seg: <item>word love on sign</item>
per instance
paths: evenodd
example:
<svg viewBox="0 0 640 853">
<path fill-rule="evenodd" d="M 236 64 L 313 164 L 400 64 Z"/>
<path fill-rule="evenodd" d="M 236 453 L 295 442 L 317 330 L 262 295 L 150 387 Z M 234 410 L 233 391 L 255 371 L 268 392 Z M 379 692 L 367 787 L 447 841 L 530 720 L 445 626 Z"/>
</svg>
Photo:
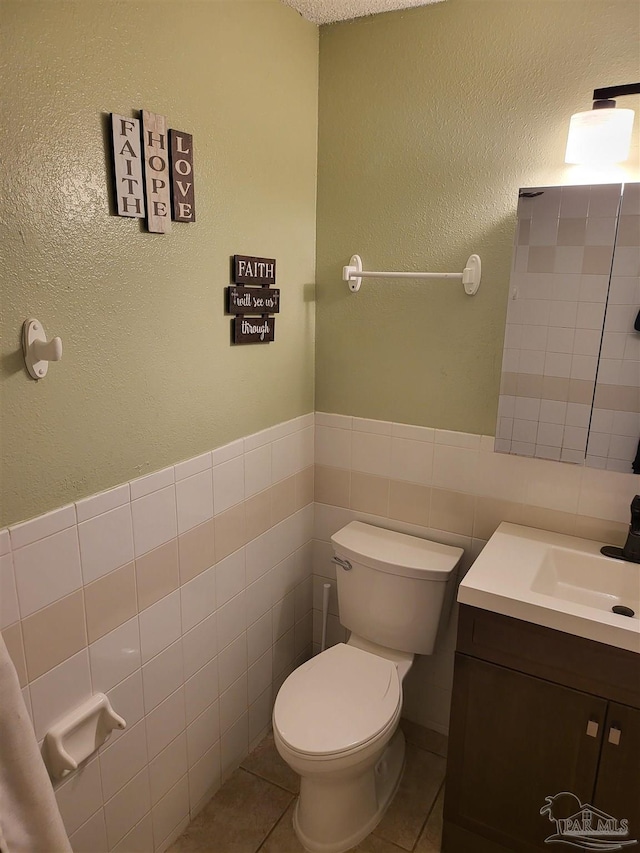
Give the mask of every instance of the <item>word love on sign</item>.
<svg viewBox="0 0 640 853">
<path fill-rule="evenodd" d="M 195 206 L 193 168 L 193 140 L 191 135 L 174 129 L 167 130 L 165 117 L 142 109 L 140 119 L 127 117 L 115 114 L 111 115 L 117 207 L 118 215 L 141 218 L 146 215 L 148 230 L 155 233 L 168 233 L 171 229 L 171 221 L 195 222 Z"/>
</svg>

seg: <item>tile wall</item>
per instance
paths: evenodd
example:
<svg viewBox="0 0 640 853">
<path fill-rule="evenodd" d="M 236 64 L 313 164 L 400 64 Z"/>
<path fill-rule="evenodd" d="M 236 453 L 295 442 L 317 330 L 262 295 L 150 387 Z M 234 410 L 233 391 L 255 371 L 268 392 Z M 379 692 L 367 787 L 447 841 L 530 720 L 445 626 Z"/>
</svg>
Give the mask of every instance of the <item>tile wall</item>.
<svg viewBox="0 0 640 853">
<path fill-rule="evenodd" d="M 640 336 L 634 326 L 640 304 L 640 183 L 607 185 L 548 187 L 532 190 L 520 197 L 510 285 L 496 445 L 500 451 L 583 464 L 586 453 L 588 466 L 629 473 L 638 448 L 640 432 Z"/>
<path fill-rule="evenodd" d="M 628 529 L 631 499 L 640 489 L 639 476 L 493 452 L 494 438 L 316 412 L 315 449 L 315 525 L 313 561 L 314 652 L 320 643 L 322 584 L 332 583 L 328 637 L 330 644 L 345 638 L 338 619 L 330 535 L 354 518 L 466 549 L 458 574 L 459 581 L 502 520 L 622 545 Z M 454 604 L 433 656 L 417 658 L 405 681 L 404 717 L 441 732 L 447 732 L 452 680 L 457 608 Z"/>
<path fill-rule="evenodd" d="M 587 449 L 587 464 L 610 470 L 628 470 L 629 460 L 634 460 L 639 449 L 638 440 L 640 433 L 640 335 L 637 328 L 640 312 L 640 184 L 626 184 L 620 210 L 607 309 L 605 317 L 594 402 Z"/>
<path fill-rule="evenodd" d="M 57 786 L 56 794 L 75 852 L 164 850 L 268 728 L 273 698 L 287 674 L 320 647 L 322 584 L 331 583 L 328 643 L 346 639 L 338 618 L 330 535 L 353 518 L 465 548 L 459 580 L 502 519 L 619 544 L 625 540 L 631 498 L 639 489 L 638 476 L 493 453 L 493 438 L 318 412 L 294 420 L 0 532 L 0 627 L 18 672 L 40 742 L 51 723 L 94 692 L 104 691 L 128 723 L 81 770 Z M 417 659 L 405 682 L 405 717 L 440 731 L 447 732 L 457 612 L 453 604 L 434 655 Z"/>
<path fill-rule="evenodd" d="M 311 654 L 314 417 L 312 413 L 0 532 L 0 628 L 15 664 L 39 742 L 52 722 L 96 692 L 104 692 L 127 722 L 80 771 L 56 786 L 57 799 L 75 851 L 147 851 L 164 850 L 269 727 L 273 696 L 288 673 Z"/>
</svg>

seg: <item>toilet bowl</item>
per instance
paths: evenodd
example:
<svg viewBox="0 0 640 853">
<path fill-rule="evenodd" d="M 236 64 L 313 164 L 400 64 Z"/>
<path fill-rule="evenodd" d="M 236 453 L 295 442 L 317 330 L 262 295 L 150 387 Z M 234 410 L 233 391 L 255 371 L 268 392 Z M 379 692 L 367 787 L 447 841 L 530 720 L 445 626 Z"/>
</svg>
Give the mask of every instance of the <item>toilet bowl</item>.
<svg viewBox="0 0 640 853">
<path fill-rule="evenodd" d="M 347 643 L 335 645 L 299 667 L 284 682 L 277 695 L 273 712 L 274 741 L 280 755 L 300 777 L 300 793 L 293 820 L 296 836 L 311 853 L 342 853 L 359 843 L 375 828 L 398 788 L 404 766 L 405 740 L 398 726 L 402 709 L 402 683 L 416 654 L 430 654 L 433 650 L 447 589 L 463 550 L 357 522 L 352 522 L 332 536 L 341 623 L 352 632 Z"/>
<path fill-rule="evenodd" d="M 352 645 L 338 644 L 299 667 L 278 692 L 273 715 L 274 739 L 280 755 L 301 778 L 301 790 L 294 816 L 294 828 L 299 839 L 308 850 L 335 853 L 349 849 L 369 834 L 377 824 L 394 794 L 400 781 L 404 762 L 404 738 L 398 727 L 402 706 L 401 674 L 398 663 Z M 407 657 L 401 673 L 408 671 L 412 655 Z"/>
</svg>

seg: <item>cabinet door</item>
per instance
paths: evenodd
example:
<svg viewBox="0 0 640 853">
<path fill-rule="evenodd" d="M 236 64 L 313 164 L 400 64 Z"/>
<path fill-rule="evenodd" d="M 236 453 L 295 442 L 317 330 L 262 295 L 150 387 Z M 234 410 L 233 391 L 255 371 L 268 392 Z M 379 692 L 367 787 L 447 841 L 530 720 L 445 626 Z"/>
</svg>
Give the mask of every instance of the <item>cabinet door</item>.
<svg viewBox="0 0 640 853">
<path fill-rule="evenodd" d="M 568 791 L 584 802 L 589 802 L 593 795 L 607 704 L 605 700 L 457 653 L 456 657 L 445 802 L 445 820 L 511 851 L 550 850 L 543 840 L 557 829 L 548 816 L 539 814 L 547 798 Z M 446 827 L 443 851 L 458 850 L 457 844 L 447 845 Z"/>
<path fill-rule="evenodd" d="M 600 764 L 596 786 L 596 791 L 593 804 L 600 809 L 618 820 L 626 819 L 629 823 L 629 838 L 640 841 L 640 710 L 610 702 L 604 733 Z"/>
</svg>

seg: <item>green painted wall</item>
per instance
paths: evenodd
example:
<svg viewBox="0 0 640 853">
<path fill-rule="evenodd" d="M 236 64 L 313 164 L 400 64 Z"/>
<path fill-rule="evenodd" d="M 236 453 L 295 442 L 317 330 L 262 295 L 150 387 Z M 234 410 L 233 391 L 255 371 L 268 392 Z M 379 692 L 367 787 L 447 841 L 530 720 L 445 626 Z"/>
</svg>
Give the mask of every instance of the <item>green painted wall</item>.
<svg viewBox="0 0 640 853">
<path fill-rule="evenodd" d="M 318 67 L 318 29 L 276 0 L 234 2 L 185 0 L 78 0 L 3 0 L 1 7 L 3 117 L 0 143 L 4 155 L 2 197 L 2 493 L 1 525 L 29 517 L 313 409 L 315 216 Z M 110 111 L 131 115 L 141 107 L 166 115 L 170 126 L 194 133 L 197 223 L 174 225 L 171 235 L 150 235 L 136 221 L 111 215 L 106 114 Z M 223 313 L 223 288 L 229 281 L 229 258 L 234 252 L 277 257 L 282 304 L 275 344 L 231 348 L 228 318 Z M 63 337 L 64 359 L 39 383 L 28 378 L 20 352 L 20 326 L 29 315 L 41 319 L 48 334 Z"/>
<path fill-rule="evenodd" d="M 568 116 L 589 106 L 593 87 L 637 80 L 640 19 L 638 0 L 458 0 L 321 28 L 318 160 L 318 29 L 276 0 L 76 0 L 1 0 L 3 107 L 0 141 L 6 160 L 2 173 L 1 498 L 0 525 L 18 521 L 304 412 L 314 407 L 314 313 L 317 320 L 316 409 L 487 433 L 494 427 L 517 187 L 524 185 L 583 182 L 592 177 L 562 163 Z M 112 216 L 106 113 L 131 114 L 141 106 L 167 115 L 170 125 L 195 134 L 197 221 L 166 236 L 146 234 L 137 222 Z M 222 299 L 233 252 L 277 256 L 283 299 L 276 344 L 232 348 Z M 356 251 L 370 268 L 460 270 L 472 250 L 483 256 L 483 285 L 472 300 L 453 282 L 366 282 L 356 297 L 341 282 L 341 268 Z M 64 340 L 64 357 L 41 383 L 28 379 L 20 354 L 20 324 L 33 315 Z M 640 178 L 636 126 L 635 168 L 595 179 Z M 316 164 L 318 169 L 317 267 L 314 273 Z M 640 109 L 640 98 L 627 98 L 623 105 Z"/>
<path fill-rule="evenodd" d="M 637 81 L 640 37 L 640 4 L 633 0 L 451 0 L 435 5 L 321 28 L 320 43 L 319 152 L 318 177 L 316 409 L 486 434 L 494 433 L 517 191 L 520 186 L 596 182 L 619 177 L 615 172 L 595 176 L 563 164 L 569 116 L 580 109 L 590 109 L 593 88 Z M 365 281 L 360 292 L 353 296 L 341 280 L 341 268 L 356 251 L 367 269 L 461 271 L 470 252 L 481 254 L 484 276 L 478 296 L 467 298 L 457 282 Z M 636 141 L 631 168 L 619 173 L 636 180 L 640 177 L 636 119 Z M 627 97 L 620 105 L 640 110 L 640 97 Z"/>
</svg>

